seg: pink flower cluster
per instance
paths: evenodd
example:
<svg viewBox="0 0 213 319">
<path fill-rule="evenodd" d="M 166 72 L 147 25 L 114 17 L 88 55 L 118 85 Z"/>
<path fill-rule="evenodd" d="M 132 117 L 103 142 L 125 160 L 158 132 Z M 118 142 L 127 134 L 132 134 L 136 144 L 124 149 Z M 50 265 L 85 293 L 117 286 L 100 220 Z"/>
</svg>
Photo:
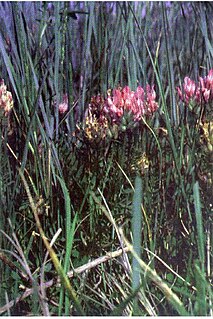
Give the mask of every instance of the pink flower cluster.
<svg viewBox="0 0 213 319">
<path fill-rule="evenodd" d="M 199 77 L 199 81 L 200 82 L 196 83 L 188 77 L 185 77 L 184 80 L 183 88 L 181 91 L 181 87 L 177 87 L 177 91 L 180 98 L 180 99 L 188 105 L 190 102 L 195 101 L 196 103 L 200 103 L 203 101 L 206 103 L 210 102 L 213 98 L 213 69 L 211 69 L 206 77 L 202 78 L 203 77 Z"/>
<path fill-rule="evenodd" d="M 59 113 L 62 114 L 66 113 L 68 109 L 68 95 L 66 94 L 63 95 L 63 100 L 58 106 Z"/>
<path fill-rule="evenodd" d="M 117 138 L 120 131 L 122 131 L 126 129 L 135 127 L 136 123 L 140 121 L 143 116 L 152 114 L 158 109 L 158 104 L 156 101 L 156 94 L 153 85 L 151 88 L 148 84 L 144 90 L 140 85 L 134 93 L 128 86 L 122 88 L 114 89 L 113 91 L 109 90 L 107 98 L 105 98 L 101 95 L 93 96 L 87 110 L 86 111 L 83 126 L 84 134 L 89 140 L 100 139 L 105 139 L 107 136 Z"/>
<path fill-rule="evenodd" d="M 148 84 L 145 90 L 140 86 L 138 86 L 135 92 L 133 91 L 127 86 L 123 88 L 115 89 L 111 92 L 109 89 L 108 93 L 108 97 L 104 104 L 104 112 L 109 115 L 115 121 L 119 120 L 126 112 L 132 114 L 135 121 L 139 121 L 145 115 L 150 115 L 156 111 L 158 107 L 158 103 L 155 101 L 156 95 L 153 85 L 151 88 Z"/>
<path fill-rule="evenodd" d="M 1 80 L 0 83 L 0 109 L 2 109 L 4 113 L 4 116 L 7 116 L 10 112 L 13 107 L 13 100 L 11 92 L 7 91 L 7 88 L 5 84 L 4 85 L 4 80 Z"/>
</svg>

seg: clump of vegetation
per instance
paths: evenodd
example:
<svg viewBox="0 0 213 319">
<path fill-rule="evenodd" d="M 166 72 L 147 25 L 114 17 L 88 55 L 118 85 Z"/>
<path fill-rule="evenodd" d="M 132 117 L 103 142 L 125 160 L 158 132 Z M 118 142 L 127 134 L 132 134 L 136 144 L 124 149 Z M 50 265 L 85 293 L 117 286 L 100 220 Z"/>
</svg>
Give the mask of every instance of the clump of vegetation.
<svg viewBox="0 0 213 319">
<path fill-rule="evenodd" d="M 1 2 L 0 7 L 0 76 L 0 161 L 0 313 L 4 315 L 136 315 L 140 316 L 173 315 L 212 315 L 212 235 L 212 147 L 213 59 L 212 19 L 213 7 L 211 3 L 182 2 L 53 2 Z"/>
</svg>

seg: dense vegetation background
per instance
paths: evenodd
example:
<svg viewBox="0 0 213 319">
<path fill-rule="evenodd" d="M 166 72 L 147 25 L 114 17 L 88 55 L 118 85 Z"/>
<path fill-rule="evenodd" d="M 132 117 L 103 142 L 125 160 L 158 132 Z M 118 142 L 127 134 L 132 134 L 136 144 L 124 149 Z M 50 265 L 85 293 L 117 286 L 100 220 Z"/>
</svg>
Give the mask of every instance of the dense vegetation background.
<svg viewBox="0 0 213 319">
<path fill-rule="evenodd" d="M 1 82 L 0 153 L 0 313 L 4 315 L 141 315 L 212 315 L 212 148 L 212 125 L 213 77 L 210 71 L 213 67 L 213 3 L 207 2 L 0 2 L 0 75 L 8 89 Z M 116 119 L 107 115 L 107 131 L 103 131 L 101 108 L 115 89 L 127 86 L 135 92 L 138 86 L 146 88 L 148 84 L 156 91 L 152 94 L 158 106 L 156 110 L 135 122 L 130 112 Z M 194 98 L 194 84 L 199 89 L 200 77 L 212 85 L 208 99 L 204 93 L 199 101 Z M 190 102 L 185 99 L 186 88 L 190 96 Z"/>
</svg>

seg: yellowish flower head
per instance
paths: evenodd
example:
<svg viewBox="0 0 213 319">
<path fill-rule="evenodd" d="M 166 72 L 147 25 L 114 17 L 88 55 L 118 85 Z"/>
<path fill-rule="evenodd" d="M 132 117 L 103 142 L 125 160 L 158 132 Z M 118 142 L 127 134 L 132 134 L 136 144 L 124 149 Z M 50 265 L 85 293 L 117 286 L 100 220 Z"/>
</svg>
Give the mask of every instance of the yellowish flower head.
<svg viewBox="0 0 213 319">
<path fill-rule="evenodd" d="M 3 110 L 4 115 L 7 117 L 13 107 L 13 100 L 11 92 L 7 91 L 7 88 L 5 84 L 4 85 L 4 80 L 1 80 L 0 85 L 0 109 Z"/>
</svg>

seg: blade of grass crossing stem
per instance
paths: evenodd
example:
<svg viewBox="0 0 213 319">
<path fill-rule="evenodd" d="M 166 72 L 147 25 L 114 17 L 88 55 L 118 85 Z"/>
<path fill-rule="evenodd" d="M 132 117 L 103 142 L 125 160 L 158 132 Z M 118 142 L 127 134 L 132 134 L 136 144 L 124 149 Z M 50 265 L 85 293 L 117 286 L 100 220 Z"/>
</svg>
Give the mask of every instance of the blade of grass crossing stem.
<svg viewBox="0 0 213 319">
<path fill-rule="evenodd" d="M 211 40 L 209 39 L 208 32 L 207 22 L 206 15 L 207 14 L 204 10 L 203 4 L 201 3 L 199 3 L 200 9 L 201 25 L 201 30 L 203 34 L 203 36 L 205 40 L 206 50 L 208 55 L 209 61 L 212 61 L 213 55 L 213 46 L 211 44 Z"/>
<path fill-rule="evenodd" d="M 136 59 L 132 45 L 128 45 L 129 49 L 129 54 L 130 60 L 128 64 L 130 72 L 131 72 L 131 89 L 135 91 L 137 87 L 137 66 Z M 130 22 L 129 39 L 129 40 L 131 44 L 135 43 L 135 38 L 134 31 L 135 27 L 133 18 L 131 13 L 129 10 Z M 128 7 L 127 8 L 128 10 Z"/>
<path fill-rule="evenodd" d="M 151 2 L 144 2 L 145 9 L 146 11 L 146 15 L 144 31 L 144 37 L 145 39 L 148 35 L 150 31 L 150 25 L 152 24 L 151 7 Z M 147 46 L 146 43 L 143 43 L 143 45 L 142 50 L 143 48 L 142 58 L 144 62 L 145 66 L 144 70 L 145 76 L 145 81 L 147 81 L 146 74 L 147 72 L 148 74 L 148 63 L 149 65 L 148 59 L 146 47 Z M 148 54 L 149 56 L 149 51 Z"/>
<path fill-rule="evenodd" d="M 72 249 L 74 237 L 75 232 L 76 228 L 76 226 L 78 218 L 78 214 L 75 214 L 74 218 L 72 223 L 70 232 L 66 235 L 68 236 L 67 239 L 68 243 L 67 245 L 65 259 L 65 266 L 63 267 L 67 267 L 65 271 L 67 273 L 69 270 L 69 266 Z M 68 295 L 65 295 L 65 315 L 69 315 L 70 307 L 70 299 Z"/>
<path fill-rule="evenodd" d="M 100 78 L 100 82 L 101 94 L 104 94 L 107 90 L 107 49 L 109 41 L 108 36 L 108 24 L 106 28 L 104 26 L 105 17 L 105 13 L 103 9 L 103 7 L 101 7 L 101 19 L 102 31 L 100 35 L 102 40 L 103 59 L 101 63 Z M 107 23 L 109 24 L 109 18 Z"/>
<path fill-rule="evenodd" d="M 145 62 L 140 58 L 139 53 L 137 49 L 136 44 L 137 43 L 133 42 L 131 43 L 133 51 L 135 56 L 136 62 L 138 69 L 138 81 L 142 86 L 143 80 L 145 77 Z M 141 77 L 139 71 L 139 69 L 142 75 Z"/>
<path fill-rule="evenodd" d="M 131 252 L 133 256 L 138 262 L 142 270 L 146 275 L 164 294 L 164 295 L 168 301 L 177 311 L 181 316 L 185 316 L 189 315 L 180 299 L 179 298 L 154 270 L 141 259 L 139 258 L 137 254 L 134 250 L 132 245 L 130 244 L 126 238 L 123 233 L 123 231 L 120 227 L 119 231 L 122 238 L 128 248 Z"/>
<path fill-rule="evenodd" d="M 41 109 L 42 115 L 44 120 L 46 132 L 48 138 L 47 140 L 51 147 L 52 154 L 52 158 L 53 158 L 59 173 L 60 173 L 60 176 L 63 176 L 60 161 L 59 162 L 57 151 L 55 145 L 51 142 L 48 140 L 51 139 L 52 141 L 53 136 L 53 130 L 51 124 L 51 118 L 49 123 L 49 120 L 45 109 L 44 103 L 41 97 L 39 100 L 39 106 Z M 30 64 L 33 75 L 34 80 L 37 90 L 39 87 L 38 80 L 31 58 L 29 54 L 29 52 L 27 52 L 28 54 Z M 51 163 L 51 167 L 53 167 L 52 162 Z M 46 73 L 46 75 L 48 71 L 47 69 Z M 54 169 L 51 170 L 54 172 Z"/>
<path fill-rule="evenodd" d="M 122 42 L 123 40 L 122 44 L 119 57 L 116 58 L 116 61 L 118 61 L 116 66 L 115 68 L 114 61 L 113 62 L 113 69 L 111 70 L 115 69 L 115 77 L 113 80 L 113 70 L 109 76 L 109 83 L 110 87 L 115 87 L 117 86 L 121 76 L 121 72 L 123 60 L 123 54 L 125 47 L 125 41 L 123 38 Z M 122 80 L 121 82 L 123 82 Z"/>
<path fill-rule="evenodd" d="M 55 53 L 54 72 L 54 83 L 56 95 L 56 105 L 60 104 L 59 103 L 59 70 L 60 72 L 59 67 L 61 53 L 60 40 L 60 20 L 59 9 L 60 3 L 57 1 L 55 4 L 55 9 L 54 13 L 55 21 L 55 29 L 54 27 L 55 35 Z M 58 109 L 57 107 L 55 111 L 56 125 L 55 133 L 56 135 L 56 141 L 58 138 L 58 132 L 59 114 Z"/>
<path fill-rule="evenodd" d="M 37 116 L 37 120 L 36 124 L 37 128 L 39 127 L 40 134 L 41 138 L 41 141 L 44 146 L 44 147 L 42 150 L 42 161 L 38 158 L 37 161 L 38 165 L 40 163 L 40 167 L 43 163 L 43 169 L 45 166 L 45 173 L 42 168 L 39 168 L 39 173 L 41 176 L 41 182 L 47 198 L 49 197 L 51 190 L 51 161 L 52 163 L 51 151 L 50 146 L 47 141 L 48 141 L 48 138 L 44 128 L 43 127 L 39 117 Z M 37 135 L 35 141 L 36 144 L 34 145 L 38 145 L 38 140 Z M 46 151 L 44 150 L 47 150 L 48 157 L 46 154 Z M 43 176 L 43 174 L 45 174 L 45 176 Z"/>
<path fill-rule="evenodd" d="M 65 61 L 65 57 L 66 41 L 66 36 L 68 24 L 68 16 L 67 14 L 68 10 L 68 6 L 69 6 L 68 2 L 65 2 L 64 4 L 64 8 L 62 16 L 62 21 L 61 30 L 62 28 L 61 35 L 61 39 L 60 43 L 61 49 L 61 59 L 60 64 L 62 68 L 65 68 L 64 61 Z"/>
<path fill-rule="evenodd" d="M 59 32 L 60 26 L 60 16 L 59 11 L 60 7 L 60 3 L 57 1 L 55 4 L 55 9 L 54 13 L 55 21 L 55 29 L 54 27 L 55 35 L 55 52 L 54 71 L 54 83 L 56 95 L 56 105 L 60 104 L 59 103 L 59 72 L 60 74 L 59 66 L 61 54 L 61 50 L 60 43 L 61 45 L 60 38 L 60 30 Z M 56 126 L 56 130 L 55 128 L 56 136 L 56 141 L 58 138 L 58 132 L 59 116 L 59 112 L 57 106 L 55 110 Z"/>
<path fill-rule="evenodd" d="M 89 17 L 86 18 L 87 22 L 86 24 L 85 22 L 84 34 L 85 44 L 83 52 L 83 62 L 82 67 L 83 67 L 82 71 L 83 77 L 83 83 L 81 99 L 80 104 L 80 117 L 82 117 L 83 111 L 84 113 L 86 94 L 88 80 L 90 77 L 91 72 L 91 68 L 89 66 L 89 57 L 91 46 L 91 40 L 93 27 L 94 21 L 94 4 L 92 1 L 88 9 L 88 7 L 87 6 L 87 11 L 89 8 L 90 15 L 89 13 Z"/>
<path fill-rule="evenodd" d="M 193 191 L 194 203 L 196 219 L 197 228 L 197 232 L 198 250 L 199 256 L 201 269 L 203 274 L 205 273 L 204 267 L 205 263 L 205 242 L 203 225 L 202 216 L 201 205 L 199 189 L 199 184 L 200 183 L 196 182 L 193 187 Z"/>
<path fill-rule="evenodd" d="M 137 176 L 136 175 L 135 184 L 135 190 L 133 198 L 133 211 L 132 226 L 133 244 L 133 248 L 136 253 L 139 257 L 140 259 L 141 253 L 141 240 L 142 214 L 141 210 L 142 194 L 142 181 L 141 177 Z M 140 273 L 140 266 L 136 258 L 133 257 L 132 266 L 132 288 L 134 292 L 140 285 L 141 278 Z M 134 311 L 137 311 L 137 299 L 134 300 L 134 306 L 133 304 Z"/>
<path fill-rule="evenodd" d="M 205 275 L 202 270 L 200 266 L 200 262 L 196 261 L 195 264 L 195 276 L 197 293 L 196 294 L 196 301 L 194 309 L 194 315 L 199 316 L 203 316 L 207 315 L 207 301 L 206 303 L 207 295 L 207 284 L 206 280 Z"/>
<path fill-rule="evenodd" d="M 67 29 L 66 35 L 65 54 L 66 65 L 68 66 L 66 69 L 66 76 L 67 80 L 66 82 L 68 95 L 68 99 L 70 106 L 73 105 L 73 76 L 72 65 L 70 57 L 70 52 L 72 52 L 72 48 L 71 44 L 72 36 L 71 32 L 68 30 Z M 75 129 L 75 125 L 74 112 L 73 107 L 71 111 L 69 114 L 69 121 L 71 129 L 71 134 Z"/>
<path fill-rule="evenodd" d="M 52 132 L 48 118 L 47 114 L 46 113 L 44 103 L 41 97 L 39 99 L 39 106 L 41 110 L 45 125 L 46 130 L 48 137 L 52 139 L 53 138 L 52 133 Z M 27 50 L 28 60 L 31 68 L 32 74 L 34 81 L 36 90 L 40 89 L 39 88 L 39 80 L 36 74 L 36 71 L 34 67 L 33 62 L 31 58 L 30 54 Z M 48 70 L 46 71 L 46 75 L 47 77 Z"/>
<path fill-rule="evenodd" d="M 141 286 L 140 286 L 132 293 L 123 301 L 116 307 L 115 308 L 111 313 L 110 316 L 122 316 L 124 311 L 128 305 L 128 303 L 129 305 L 132 301 L 137 295 L 141 288 Z"/>
<path fill-rule="evenodd" d="M 43 87 L 47 75 L 47 71 L 46 74 L 42 80 L 41 86 L 38 89 L 38 91 L 35 103 L 34 104 L 34 108 L 32 116 L 31 114 L 32 118 L 30 120 L 25 143 L 21 163 L 21 170 L 24 171 L 27 161 L 28 156 L 28 152 L 31 145 L 30 140 L 32 132 L 32 128 L 35 121 L 36 114 L 40 97 Z M 17 188 L 17 186 L 19 183 L 19 174 L 17 177 L 14 185 L 13 196 L 15 196 Z"/>
<path fill-rule="evenodd" d="M 137 74 L 135 57 L 134 52 L 134 51 L 131 44 L 130 46 L 129 43 L 134 43 L 135 41 L 133 30 L 134 27 L 133 22 L 133 17 L 127 5 L 124 3 L 123 5 L 127 14 L 127 22 L 123 19 L 122 21 L 124 25 L 125 35 L 124 39 L 125 43 L 125 67 L 127 71 L 128 85 L 129 85 L 131 89 L 135 90 L 136 89 L 137 81 Z M 123 56 L 122 54 L 122 58 L 123 60 Z"/>
<path fill-rule="evenodd" d="M 71 248 L 72 242 L 70 242 L 71 220 L 71 206 L 70 197 L 66 186 L 64 180 L 62 180 L 58 175 L 57 178 L 59 181 L 63 192 L 65 204 L 65 213 L 66 219 L 65 223 L 66 227 L 66 253 L 65 258 L 64 271 L 67 272 L 68 270 L 69 260 L 71 252 L 69 248 Z"/>
<path fill-rule="evenodd" d="M 14 20 L 14 27 L 16 36 L 17 44 L 20 57 L 20 70 L 22 74 L 22 82 L 25 86 L 26 84 L 26 72 L 25 74 L 27 64 L 26 59 L 26 53 L 25 55 L 26 49 L 26 35 L 23 29 L 23 25 L 21 19 L 21 8 L 20 10 L 21 4 L 17 2 L 15 2 L 12 7 L 12 9 Z"/>
<path fill-rule="evenodd" d="M 69 280 L 62 266 L 61 265 L 59 260 L 54 250 L 50 245 L 49 242 L 46 237 L 41 225 L 38 215 L 36 206 L 30 191 L 29 188 L 28 184 L 23 174 L 19 168 L 19 173 L 21 178 L 28 197 L 30 204 L 31 208 L 33 212 L 36 223 L 36 225 L 40 233 L 42 239 L 46 248 L 48 251 L 55 268 L 57 272 L 61 279 L 62 283 L 67 291 L 76 308 L 76 309 L 80 315 L 84 315 L 84 312 L 78 300 L 75 292 L 71 285 Z"/>
<path fill-rule="evenodd" d="M 129 81 L 131 86 L 131 79 L 130 77 L 128 65 L 129 61 L 129 55 L 127 43 L 128 39 L 128 35 L 130 26 L 130 15 L 127 20 L 127 21 L 124 20 L 122 14 L 121 15 L 121 29 L 122 49 L 119 54 L 119 57 L 117 57 L 116 61 L 119 60 L 119 63 L 114 63 L 115 77 L 114 87 L 115 86 L 117 86 L 120 80 L 123 86 L 125 84 L 123 78 L 122 80 L 122 76 L 123 76 L 121 71 L 122 69 L 122 67 L 126 69 L 127 69 L 128 80 Z M 125 62 L 123 59 L 125 55 Z M 118 24 L 118 28 L 120 29 L 120 27 Z"/>
<path fill-rule="evenodd" d="M 38 32 L 37 38 L 37 42 L 36 44 L 40 50 L 42 47 L 42 43 L 45 42 L 46 38 L 45 40 L 46 31 L 48 27 L 48 23 L 47 21 L 46 14 L 47 10 L 46 3 L 44 3 L 44 8 L 40 14 L 40 20 Z M 37 62 L 37 58 L 35 61 Z"/>
<path fill-rule="evenodd" d="M 113 38 L 116 40 L 111 44 L 113 45 L 114 44 L 111 49 L 111 54 L 109 58 L 107 73 L 108 83 L 107 83 L 109 88 L 115 87 L 117 85 L 119 73 L 121 68 L 124 46 L 124 42 L 120 26 L 122 22 L 121 14 L 120 10 L 117 14 L 116 23 L 114 28 L 108 28 L 108 36 L 109 38 Z M 117 50 L 116 49 L 119 42 L 120 51 L 120 54 L 119 59 L 116 55 Z M 116 74 L 114 79 L 113 77 L 114 63 L 115 61 L 117 62 L 116 67 Z M 123 42 L 121 43 L 119 41 Z"/>
<path fill-rule="evenodd" d="M 108 82 L 107 84 L 108 88 L 116 87 L 119 81 L 122 86 L 121 72 L 123 60 L 123 51 L 124 53 L 126 35 L 128 31 L 129 27 L 129 23 L 128 21 L 124 23 L 124 21 L 122 17 L 121 10 L 119 10 L 119 3 L 115 3 L 116 7 L 116 18 L 115 27 L 113 28 L 110 27 L 111 22 L 109 19 L 109 26 L 107 30 L 109 39 L 114 39 L 116 40 L 112 42 L 111 52 L 110 53 L 107 71 L 107 76 Z M 120 48 L 119 53 L 117 50 L 118 45 Z"/>
<path fill-rule="evenodd" d="M 106 40 L 105 33 L 105 28 L 107 28 L 107 23 L 108 22 L 104 23 L 104 18 L 106 10 L 105 5 L 106 4 L 102 4 L 99 8 L 98 12 L 96 12 L 96 16 L 97 34 L 96 32 L 96 28 L 92 28 L 94 29 L 94 34 L 96 37 L 95 42 L 96 40 L 96 46 L 98 50 L 97 54 L 100 67 L 99 68 L 99 78 L 98 80 L 99 84 L 99 88 L 103 93 L 106 92 L 101 89 L 102 88 L 104 83 L 106 83 L 105 76 L 106 63 L 105 62 L 105 38 Z"/>
<path fill-rule="evenodd" d="M 171 115 L 172 122 L 176 124 L 174 125 L 178 125 L 177 120 L 177 113 L 175 99 L 175 91 L 174 78 L 173 61 L 171 52 L 172 50 L 172 46 L 168 40 L 169 38 L 171 42 L 172 41 L 171 38 L 169 27 L 168 19 L 166 14 L 165 5 L 164 3 L 161 3 L 163 14 L 163 28 L 165 40 L 166 53 L 166 57 L 168 74 L 169 87 L 170 95 L 171 106 L 172 110 Z"/>
<path fill-rule="evenodd" d="M 92 23 L 92 31 L 94 38 L 94 42 L 97 47 L 97 51 L 100 47 L 101 49 L 101 42 L 100 44 L 98 37 L 99 39 L 99 32 L 98 27 L 101 22 L 100 17 L 101 13 L 100 12 L 100 8 L 98 5 L 96 9 L 94 5 L 94 9 L 92 13 L 92 18 L 93 22 Z M 100 52 L 98 52 L 99 57 L 100 56 Z"/>
<path fill-rule="evenodd" d="M 184 148 L 184 144 L 185 132 L 186 128 L 185 130 L 185 125 L 181 125 L 181 133 L 180 148 L 179 163 L 180 170 L 184 159 L 184 152 L 183 154 Z"/>
<path fill-rule="evenodd" d="M 75 228 L 77 220 L 77 213 L 75 216 L 73 222 L 71 222 L 71 205 L 69 193 L 65 184 L 64 180 L 62 180 L 58 175 L 57 177 L 59 181 L 63 192 L 65 203 L 66 224 L 66 249 L 64 265 L 64 271 L 66 274 L 69 270 L 69 267 L 72 248 L 74 236 Z M 64 293 L 64 287 L 62 288 L 60 292 L 60 299 L 58 313 L 60 317 L 62 314 L 63 299 Z M 69 315 L 70 307 L 70 300 L 69 296 L 65 295 L 65 315 Z"/>
<path fill-rule="evenodd" d="M 195 182 L 193 189 L 194 204 L 195 210 L 197 229 L 198 255 L 199 253 L 199 262 L 197 261 L 195 265 L 195 276 L 196 280 L 197 296 L 197 301 L 195 309 L 196 315 L 206 315 L 206 288 L 205 267 L 205 242 L 203 224 L 201 206 L 199 187 L 199 183 Z"/>
</svg>

